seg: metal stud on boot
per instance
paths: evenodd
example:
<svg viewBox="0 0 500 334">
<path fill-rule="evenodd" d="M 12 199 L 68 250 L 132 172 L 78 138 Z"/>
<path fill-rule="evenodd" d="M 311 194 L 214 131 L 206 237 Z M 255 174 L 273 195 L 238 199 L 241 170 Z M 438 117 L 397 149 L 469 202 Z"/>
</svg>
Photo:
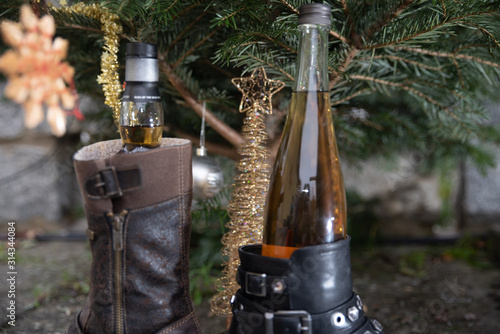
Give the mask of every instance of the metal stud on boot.
<svg viewBox="0 0 500 334">
<path fill-rule="evenodd" d="M 160 147 L 145 152 L 115 155 L 123 146 L 120 140 L 101 142 L 85 147 L 75 154 L 74 161 L 76 173 L 83 196 L 88 224 L 88 235 L 92 254 L 91 285 L 88 301 L 69 327 L 68 334 L 84 333 L 101 334 L 196 333 L 201 333 L 189 296 L 188 259 L 191 217 L 190 213 L 192 193 L 191 144 L 188 140 L 163 138 Z"/>
<path fill-rule="evenodd" d="M 232 301 L 233 316 L 229 334 L 235 334 L 379 334 L 384 333 L 379 321 L 368 319 L 364 314 L 361 298 L 352 291 L 352 287 L 349 246 L 350 238 L 332 243 L 300 248 L 295 251 L 289 259 L 281 259 L 261 256 L 261 245 L 242 246 L 239 251 L 241 263 L 237 276 L 240 287 Z"/>
</svg>

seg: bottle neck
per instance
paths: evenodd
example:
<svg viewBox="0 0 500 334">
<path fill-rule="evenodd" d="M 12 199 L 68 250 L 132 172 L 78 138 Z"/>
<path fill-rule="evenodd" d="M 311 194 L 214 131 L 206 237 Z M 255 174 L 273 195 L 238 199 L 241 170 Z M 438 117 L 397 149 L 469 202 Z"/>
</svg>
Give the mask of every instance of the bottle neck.
<svg viewBox="0 0 500 334">
<path fill-rule="evenodd" d="M 299 48 L 298 66 L 294 91 L 298 92 L 305 91 L 329 91 L 328 68 L 328 36 L 329 28 L 322 25 L 304 24 L 299 26 L 300 37 Z"/>
</svg>

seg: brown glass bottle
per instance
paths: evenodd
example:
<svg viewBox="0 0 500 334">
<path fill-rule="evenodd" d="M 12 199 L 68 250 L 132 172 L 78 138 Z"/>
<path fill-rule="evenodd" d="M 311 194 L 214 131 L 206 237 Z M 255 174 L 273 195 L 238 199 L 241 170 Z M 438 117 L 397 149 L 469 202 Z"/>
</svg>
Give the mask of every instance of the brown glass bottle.
<svg viewBox="0 0 500 334">
<path fill-rule="evenodd" d="M 156 45 L 143 43 L 128 43 L 125 73 L 125 80 L 126 84 L 120 112 L 120 133 L 123 143 L 123 147 L 120 153 L 127 153 L 148 150 L 159 146 L 163 131 L 163 110 L 158 88 L 158 81 L 159 77 L 158 72 L 157 49 Z"/>
<path fill-rule="evenodd" d="M 328 72 L 327 68 L 328 32 L 330 25 L 330 7 L 322 4 L 301 6 L 299 20 L 299 30 L 301 34 L 298 69 L 294 91 L 277 156 L 272 173 L 266 204 L 262 254 L 266 256 L 288 258 L 294 250 L 300 247 L 334 242 L 346 238 L 346 206 L 344 184 L 335 136 L 328 89 Z"/>
</svg>

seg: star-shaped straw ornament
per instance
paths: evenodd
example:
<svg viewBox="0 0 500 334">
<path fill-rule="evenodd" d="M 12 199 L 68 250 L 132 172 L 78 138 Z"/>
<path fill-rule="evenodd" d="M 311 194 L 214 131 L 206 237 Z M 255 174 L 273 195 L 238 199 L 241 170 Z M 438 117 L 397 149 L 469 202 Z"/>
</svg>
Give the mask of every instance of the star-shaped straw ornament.
<svg viewBox="0 0 500 334">
<path fill-rule="evenodd" d="M 242 112 L 254 111 L 255 112 L 260 111 L 266 114 L 272 114 L 272 96 L 284 87 L 284 83 L 280 81 L 268 79 L 264 68 L 258 68 L 252 72 L 250 77 L 233 78 L 232 81 L 235 86 L 242 92 L 242 97 L 239 109 Z"/>
<path fill-rule="evenodd" d="M 6 51 L 0 58 L 0 70 L 8 77 L 9 81 L 4 94 L 14 101 L 23 105 L 25 112 L 25 125 L 29 128 L 35 127 L 44 119 L 43 104 L 47 104 L 47 120 L 53 133 L 57 136 L 62 136 L 66 130 L 66 114 L 61 107 L 68 109 L 74 108 L 72 112 L 77 117 L 81 116 L 76 104 L 76 92 L 71 88 L 75 86 L 73 80 L 74 70 L 69 64 L 63 61 L 67 54 L 68 46 L 68 41 L 59 37 L 53 39 L 55 32 L 55 23 L 52 16 L 46 15 L 39 19 L 34 13 L 29 5 L 22 5 L 20 12 L 20 23 L 4 20 L 1 25 L 1 32 L 6 43 L 12 46 L 11 50 Z"/>
</svg>

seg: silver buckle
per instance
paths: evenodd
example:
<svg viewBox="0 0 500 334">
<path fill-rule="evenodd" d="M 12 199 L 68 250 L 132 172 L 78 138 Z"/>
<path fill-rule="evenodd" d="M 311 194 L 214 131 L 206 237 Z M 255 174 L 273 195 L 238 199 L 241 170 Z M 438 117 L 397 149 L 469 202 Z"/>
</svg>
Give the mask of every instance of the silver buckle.
<svg viewBox="0 0 500 334">
<path fill-rule="evenodd" d="M 307 311 L 303 310 L 280 310 L 282 311 L 271 312 L 267 312 L 264 314 L 265 324 L 265 334 L 274 334 L 273 321 L 275 316 L 288 317 L 294 317 L 299 318 L 300 324 L 298 329 L 301 334 L 312 334 L 312 320 L 311 316 Z"/>
<path fill-rule="evenodd" d="M 254 295 L 260 297 L 265 297 L 266 295 L 266 274 L 259 274 L 250 272 L 246 272 L 245 289 L 247 294 L 249 294 Z"/>
</svg>

